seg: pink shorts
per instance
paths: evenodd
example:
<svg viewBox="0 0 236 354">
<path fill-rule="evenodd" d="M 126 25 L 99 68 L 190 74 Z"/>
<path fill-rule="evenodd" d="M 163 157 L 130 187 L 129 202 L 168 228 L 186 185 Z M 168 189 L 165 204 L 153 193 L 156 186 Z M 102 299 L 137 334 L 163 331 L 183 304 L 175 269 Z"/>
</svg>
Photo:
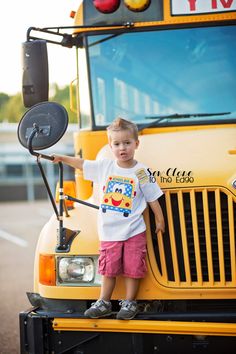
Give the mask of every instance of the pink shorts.
<svg viewBox="0 0 236 354">
<path fill-rule="evenodd" d="M 124 241 L 101 241 L 100 249 L 99 266 L 99 274 L 104 275 L 110 277 L 115 277 L 121 275 L 131 278 L 143 278 L 145 275 L 147 270 L 146 263 L 146 232 L 142 232 Z"/>
</svg>

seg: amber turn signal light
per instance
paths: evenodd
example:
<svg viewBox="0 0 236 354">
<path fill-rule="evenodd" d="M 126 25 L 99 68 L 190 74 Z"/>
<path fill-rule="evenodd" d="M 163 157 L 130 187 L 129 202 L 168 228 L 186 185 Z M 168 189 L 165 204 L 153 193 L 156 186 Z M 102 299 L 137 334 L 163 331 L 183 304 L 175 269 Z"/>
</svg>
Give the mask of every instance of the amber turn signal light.
<svg viewBox="0 0 236 354">
<path fill-rule="evenodd" d="M 53 255 L 46 255 L 40 254 L 39 257 L 39 282 L 44 285 L 53 286 L 56 284 L 56 271 L 55 256 Z"/>
</svg>

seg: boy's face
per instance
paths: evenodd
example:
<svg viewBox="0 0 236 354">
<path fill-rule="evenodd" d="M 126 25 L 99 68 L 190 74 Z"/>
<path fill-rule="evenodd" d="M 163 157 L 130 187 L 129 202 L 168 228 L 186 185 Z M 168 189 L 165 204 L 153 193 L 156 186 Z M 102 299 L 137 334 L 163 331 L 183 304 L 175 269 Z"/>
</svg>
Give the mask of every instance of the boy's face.
<svg viewBox="0 0 236 354">
<path fill-rule="evenodd" d="M 116 159 L 121 163 L 126 164 L 133 161 L 134 155 L 137 148 L 139 144 L 139 141 L 134 138 L 133 133 L 129 130 L 121 130 L 119 131 L 111 131 L 109 135 L 109 144 Z"/>
</svg>

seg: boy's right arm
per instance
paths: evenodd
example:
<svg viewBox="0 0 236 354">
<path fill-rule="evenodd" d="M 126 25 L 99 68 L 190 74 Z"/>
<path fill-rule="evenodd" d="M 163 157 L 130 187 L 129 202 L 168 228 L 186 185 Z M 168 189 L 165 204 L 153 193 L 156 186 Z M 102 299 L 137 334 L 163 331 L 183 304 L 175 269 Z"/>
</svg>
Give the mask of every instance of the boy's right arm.
<svg viewBox="0 0 236 354">
<path fill-rule="evenodd" d="M 156 228 L 155 232 L 157 233 L 160 231 L 162 231 L 163 234 L 165 231 L 165 223 L 163 213 L 160 205 L 158 201 L 159 200 L 156 200 L 152 202 L 149 202 L 149 204 L 154 214 L 155 218 Z"/>
<path fill-rule="evenodd" d="M 76 169 L 78 169 L 82 170 L 83 168 L 83 166 L 84 160 L 79 157 L 68 156 L 64 155 L 52 155 L 54 159 L 53 160 L 52 162 L 55 163 L 61 162 L 72 167 Z"/>
</svg>

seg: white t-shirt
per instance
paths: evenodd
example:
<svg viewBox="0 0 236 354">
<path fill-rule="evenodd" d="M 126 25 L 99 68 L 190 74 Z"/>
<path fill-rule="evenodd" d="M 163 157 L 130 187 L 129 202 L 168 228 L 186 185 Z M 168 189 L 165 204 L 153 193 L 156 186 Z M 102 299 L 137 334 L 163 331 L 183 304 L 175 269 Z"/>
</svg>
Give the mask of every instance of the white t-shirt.
<svg viewBox="0 0 236 354">
<path fill-rule="evenodd" d="M 148 202 L 156 201 L 163 193 L 157 184 L 150 181 L 146 166 L 138 162 L 133 168 L 120 168 L 115 160 L 105 159 L 92 161 L 85 159 L 83 167 L 84 178 L 98 184 L 100 204 L 98 219 L 98 232 L 100 240 L 105 241 L 123 241 L 146 230 L 146 226 L 142 214 L 146 207 Z"/>
</svg>

